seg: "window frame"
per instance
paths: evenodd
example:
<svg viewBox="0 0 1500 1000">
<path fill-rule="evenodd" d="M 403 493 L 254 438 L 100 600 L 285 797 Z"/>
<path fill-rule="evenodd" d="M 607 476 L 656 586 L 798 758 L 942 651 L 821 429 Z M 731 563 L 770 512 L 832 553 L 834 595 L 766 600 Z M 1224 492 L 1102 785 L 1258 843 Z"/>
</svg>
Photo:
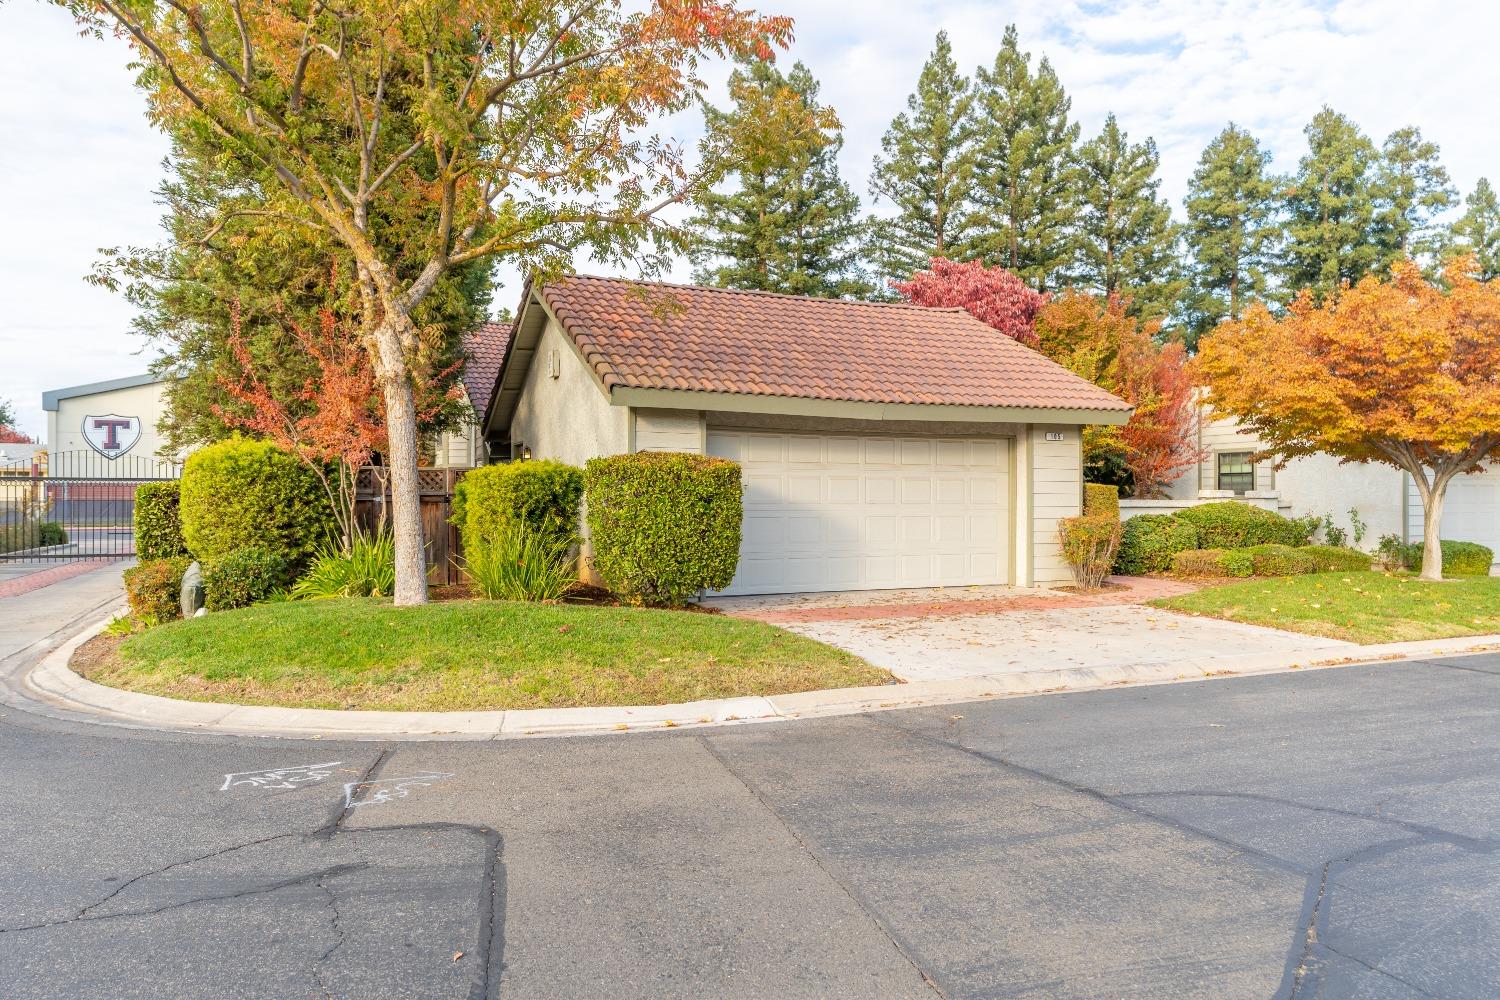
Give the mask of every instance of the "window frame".
<svg viewBox="0 0 1500 1000">
<path fill-rule="evenodd" d="M 1254 452 L 1246 450 L 1240 451 L 1216 451 L 1215 458 L 1215 486 L 1217 490 L 1231 492 L 1238 497 L 1255 490 L 1255 465 L 1250 459 Z M 1246 471 L 1225 472 L 1225 459 L 1242 459 Z M 1232 486 L 1226 486 L 1226 474 L 1246 484 L 1243 489 Z"/>
</svg>

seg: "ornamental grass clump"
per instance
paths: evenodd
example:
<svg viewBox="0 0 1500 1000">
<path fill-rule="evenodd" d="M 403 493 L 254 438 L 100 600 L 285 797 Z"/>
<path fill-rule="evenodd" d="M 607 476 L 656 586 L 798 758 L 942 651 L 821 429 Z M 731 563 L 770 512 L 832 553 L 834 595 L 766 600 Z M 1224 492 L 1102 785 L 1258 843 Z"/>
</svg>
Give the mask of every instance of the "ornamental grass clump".
<svg viewBox="0 0 1500 1000">
<path fill-rule="evenodd" d="M 394 593 L 395 579 L 394 542 L 390 531 L 382 529 L 374 533 L 357 532 L 347 552 L 329 543 L 320 549 L 309 568 L 292 587 L 291 594 L 294 598 L 312 600 L 345 597 L 389 597 Z"/>
<path fill-rule="evenodd" d="M 465 572 L 474 590 L 484 598 L 495 600 L 555 602 L 560 600 L 577 581 L 576 562 L 571 541 L 519 526 L 514 526 L 465 551 Z"/>
<path fill-rule="evenodd" d="M 1087 515 L 1060 520 L 1059 535 L 1063 557 L 1071 568 L 1079 588 L 1088 591 L 1099 590 L 1110 573 L 1122 535 L 1122 527 L 1116 516 L 1107 515 Z"/>
</svg>

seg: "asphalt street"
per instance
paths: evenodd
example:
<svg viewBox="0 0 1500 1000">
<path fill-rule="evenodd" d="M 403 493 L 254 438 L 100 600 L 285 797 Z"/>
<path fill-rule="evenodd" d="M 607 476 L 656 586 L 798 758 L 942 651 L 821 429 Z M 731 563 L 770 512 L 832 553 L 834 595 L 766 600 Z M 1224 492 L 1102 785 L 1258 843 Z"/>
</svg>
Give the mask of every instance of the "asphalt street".
<svg viewBox="0 0 1500 1000">
<path fill-rule="evenodd" d="M 449 743 L 296 741 L 171 735 L 101 727 L 0 708 L 0 997 L 129 997 L 920 998 L 1495 998 L 1500 977 L 1500 655 L 1018 699 L 824 720 L 598 737 Z"/>
</svg>

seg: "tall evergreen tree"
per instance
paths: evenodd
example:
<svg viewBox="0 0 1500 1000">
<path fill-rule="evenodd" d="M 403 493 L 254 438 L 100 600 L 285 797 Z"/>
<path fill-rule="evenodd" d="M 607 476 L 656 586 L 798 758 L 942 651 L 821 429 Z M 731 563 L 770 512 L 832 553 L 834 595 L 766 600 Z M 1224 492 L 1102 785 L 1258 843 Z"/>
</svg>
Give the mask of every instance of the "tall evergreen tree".
<svg viewBox="0 0 1500 1000">
<path fill-rule="evenodd" d="M 929 265 L 932 258 L 952 256 L 962 243 L 973 171 L 977 130 L 972 114 L 973 97 L 970 81 L 959 73 L 946 32 L 938 32 L 933 50 L 919 77 L 916 91 L 907 98 L 907 111 L 897 115 L 882 139 L 882 153 L 875 157 L 869 191 L 876 202 L 887 198 L 897 210 L 895 216 L 873 221 L 871 255 L 881 280 L 906 280 Z"/>
<path fill-rule="evenodd" d="M 1177 254 L 1178 228 L 1172 221 L 1170 205 L 1159 196 L 1159 155 L 1153 139 L 1134 145 L 1111 113 L 1098 136 L 1081 145 L 1077 153 L 1078 211 L 1076 229 L 1078 257 L 1075 278 L 1107 296 L 1128 295 L 1133 313 L 1157 319 L 1166 316 L 1184 286 Z"/>
<path fill-rule="evenodd" d="M 1269 271 L 1279 232 L 1277 224 L 1277 180 L 1267 172 L 1271 157 L 1249 133 L 1231 122 L 1205 149 L 1190 180 L 1185 205 L 1187 220 L 1185 238 L 1190 258 L 1191 290 L 1187 305 L 1187 337 L 1189 349 L 1195 347 L 1198 337 L 1224 319 L 1238 319 L 1246 303 L 1263 298 L 1268 290 Z"/>
<path fill-rule="evenodd" d="M 1342 281 L 1354 282 L 1382 266 L 1384 255 L 1376 226 L 1376 175 L 1379 165 L 1379 152 L 1353 121 L 1325 106 L 1305 129 L 1309 147 L 1292 182 L 1286 205 L 1287 215 L 1284 278 L 1286 292 L 1292 295 L 1309 288 L 1320 298 L 1336 290 Z"/>
<path fill-rule="evenodd" d="M 1394 131 L 1384 142 L 1376 181 L 1378 196 L 1381 203 L 1376 215 L 1376 230 L 1384 256 L 1382 267 L 1404 257 L 1420 258 L 1434 256 L 1440 247 L 1442 232 L 1434 223 L 1434 218 L 1456 205 L 1457 195 L 1447 171 L 1440 162 L 1438 145 L 1424 139 L 1419 127 L 1409 126 Z"/>
<path fill-rule="evenodd" d="M 1071 104 L 1048 59 L 1042 58 L 1034 74 L 1030 67 L 1030 54 L 1020 51 L 1015 25 L 1007 27 L 1001 48 L 991 68 L 978 69 L 975 110 L 981 139 L 976 161 L 974 191 L 975 209 L 965 256 L 981 258 L 988 265 L 998 264 L 1016 272 L 1041 292 L 1059 287 L 1074 256 L 1072 224 L 1077 212 L 1074 190 L 1074 155 L 1080 126 L 1068 120 Z"/>
<path fill-rule="evenodd" d="M 1472 193 L 1465 200 L 1466 212 L 1453 223 L 1445 252 L 1449 255 L 1468 252 L 1476 258 L 1479 279 L 1487 281 L 1500 276 L 1500 201 L 1487 178 L 1480 177 Z"/>
<path fill-rule="evenodd" d="M 727 110 L 705 109 L 710 122 L 725 125 L 743 144 L 733 158 L 742 165 L 737 172 L 738 188 L 729 192 L 707 191 L 697 199 L 698 212 L 691 224 L 699 236 L 693 252 L 695 280 L 720 286 L 827 297 L 867 295 L 872 290 L 859 261 L 863 231 L 858 197 L 838 173 L 837 156 L 842 144 L 841 126 L 832 110 L 817 103 L 819 85 L 800 61 L 786 76 L 768 62 L 758 61 L 731 74 L 730 91 L 734 106 Z"/>
</svg>

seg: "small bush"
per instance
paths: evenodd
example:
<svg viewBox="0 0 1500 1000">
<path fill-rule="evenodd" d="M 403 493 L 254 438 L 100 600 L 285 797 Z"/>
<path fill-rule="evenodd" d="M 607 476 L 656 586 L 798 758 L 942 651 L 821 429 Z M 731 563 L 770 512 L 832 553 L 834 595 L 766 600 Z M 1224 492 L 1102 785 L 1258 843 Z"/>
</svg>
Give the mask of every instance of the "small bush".
<svg viewBox="0 0 1500 1000">
<path fill-rule="evenodd" d="M 1441 540 L 1444 576 L 1489 576 L 1493 560 L 1493 550 L 1477 543 L 1448 540 Z M 1384 562 L 1394 568 L 1402 568 L 1412 571 L 1420 570 L 1424 552 L 1424 542 L 1401 543 L 1396 535 L 1386 535 L 1381 538 L 1378 552 Z"/>
<path fill-rule="evenodd" d="M 60 523 L 53 521 L 41 522 L 37 527 L 37 546 L 48 546 L 66 544 L 68 540 L 67 533 Z"/>
<path fill-rule="evenodd" d="M 1371 568 L 1372 558 L 1369 554 L 1350 548 L 1344 548 L 1321 545 L 1311 545 L 1294 550 L 1313 560 L 1316 572 L 1351 571 L 1365 571 Z"/>
<path fill-rule="evenodd" d="M 180 483 L 174 482 L 144 483 L 136 487 L 133 517 L 134 533 L 137 556 L 142 559 L 172 558 L 187 555 L 189 551 L 183 537 L 180 514 Z"/>
<path fill-rule="evenodd" d="M 475 590 L 487 599 L 552 602 L 561 599 L 577 580 L 576 560 L 572 555 L 572 543 L 521 527 L 517 527 L 466 551 L 465 571 Z"/>
<path fill-rule="evenodd" d="M 595 567 L 610 589 L 637 603 L 676 605 L 704 589 L 723 589 L 732 581 L 738 564 L 743 510 L 741 471 L 736 463 L 723 459 L 683 453 L 647 452 L 589 460 L 585 472 L 585 491 Z"/>
<path fill-rule="evenodd" d="M 251 546 L 203 564 L 204 603 L 208 611 L 219 611 L 245 607 L 268 600 L 279 589 L 286 585 L 290 573 L 287 558 L 276 550 Z"/>
<path fill-rule="evenodd" d="M 1110 484 L 1086 483 L 1084 487 L 1083 507 L 1082 512 L 1084 516 L 1109 516 L 1118 520 L 1120 512 L 1118 486 Z"/>
<path fill-rule="evenodd" d="M 373 534 L 357 533 L 348 553 L 330 543 L 320 550 L 309 569 L 294 584 L 290 595 L 298 599 L 324 599 L 342 597 L 387 597 L 393 595 L 395 580 L 393 536 L 386 530 Z"/>
<path fill-rule="evenodd" d="M 28 520 L 24 522 L 0 525 L 0 554 L 45 546 L 64 544 L 68 541 L 67 533 L 58 522 L 38 522 L 34 520 Z"/>
<path fill-rule="evenodd" d="M 180 618 L 180 594 L 183 576 L 192 560 L 186 557 L 144 560 L 124 572 L 123 576 L 128 605 L 134 618 L 144 625 L 152 626 Z"/>
<path fill-rule="evenodd" d="M 1317 572 L 1320 568 L 1319 561 L 1307 553 L 1306 547 L 1294 547 L 1278 544 L 1267 544 L 1254 546 L 1241 550 L 1250 556 L 1253 576 L 1289 576 Z"/>
<path fill-rule="evenodd" d="M 1206 548 L 1238 549 L 1262 544 L 1305 545 L 1311 537 L 1306 525 L 1252 505 L 1236 501 L 1222 501 L 1185 508 L 1171 516 L 1196 528 L 1199 546 Z M 1322 520 L 1314 518 L 1314 522 L 1319 525 Z"/>
<path fill-rule="evenodd" d="M 1176 552 L 1172 558 L 1172 574 L 1181 577 L 1249 577 L 1254 575 L 1254 557 L 1246 550 L 1194 549 Z"/>
<path fill-rule="evenodd" d="M 336 530 L 332 506 L 315 473 L 294 456 L 267 442 L 235 437 L 200 449 L 187 458 L 180 486 L 180 515 L 183 537 L 190 552 L 206 565 L 245 548 L 261 548 L 279 553 L 291 569 L 301 569 Z"/>
<path fill-rule="evenodd" d="M 1072 570 L 1078 586 L 1085 590 L 1098 590 L 1111 570 L 1121 537 L 1122 527 L 1116 515 L 1102 514 L 1063 519 L 1059 523 L 1059 535 L 1063 556 Z"/>
<path fill-rule="evenodd" d="M 451 519 L 461 532 L 465 548 L 492 544 L 519 527 L 552 542 L 569 545 L 576 543 L 579 529 L 579 513 L 584 487 L 583 470 L 556 461 L 538 460 L 480 467 L 467 472 L 455 487 Z"/>
<path fill-rule="evenodd" d="M 1175 553 L 1198 548 L 1198 533 L 1194 527 L 1169 515 L 1144 514 L 1131 517 L 1123 523 L 1121 540 L 1116 557 L 1115 571 L 1122 574 L 1133 575 L 1165 572 L 1172 568 L 1172 558 Z"/>
</svg>

